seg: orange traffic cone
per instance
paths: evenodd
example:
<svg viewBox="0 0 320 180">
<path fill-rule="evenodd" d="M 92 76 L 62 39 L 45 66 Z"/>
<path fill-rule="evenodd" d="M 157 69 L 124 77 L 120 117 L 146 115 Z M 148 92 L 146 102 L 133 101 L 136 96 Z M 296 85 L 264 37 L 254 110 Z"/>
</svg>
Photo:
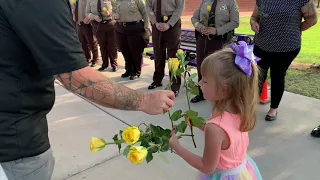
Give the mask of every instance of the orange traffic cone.
<svg viewBox="0 0 320 180">
<path fill-rule="evenodd" d="M 266 104 L 270 102 L 270 99 L 268 97 L 268 85 L 266 80 L 263 85 L 262 91 L 260 95 L 260 103 L 262 104 Z"/>
</svg>

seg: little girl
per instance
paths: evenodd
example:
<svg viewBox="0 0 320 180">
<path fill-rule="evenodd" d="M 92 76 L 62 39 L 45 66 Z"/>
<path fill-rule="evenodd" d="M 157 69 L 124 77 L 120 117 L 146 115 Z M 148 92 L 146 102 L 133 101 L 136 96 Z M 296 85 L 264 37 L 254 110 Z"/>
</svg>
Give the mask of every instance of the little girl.
<svg viewBox="0 0 320 180">
<path fill-rule="evenodd" d="M 202 64 L 201 71 L 203 78 L 200 83 L 201 88 L 206 99 L 214 103 L 212 116 L 205 126 L 197 127 L 205 132 L 205 144 L 203 157 L 194 154 L 180 145 L 173 128 L 170 141 L 170 147 L 189 164 L 200 171 L 200 176 L 198 180 L 263 180 L 258 168 L 254 161 L 247 155 L 247 150 L 249 143 L 248 131 L 254 128 L 256 121 L 256 109 L 258 102 L 258 70 L 256 64 L 257 59 L 253 54 L 252 49 L 248 48 L 246 43 L 242 41 L 238 44 L 233 44 L 228 48 L 223 49 L 212 54 L 207 57 Z"/>
</svg>

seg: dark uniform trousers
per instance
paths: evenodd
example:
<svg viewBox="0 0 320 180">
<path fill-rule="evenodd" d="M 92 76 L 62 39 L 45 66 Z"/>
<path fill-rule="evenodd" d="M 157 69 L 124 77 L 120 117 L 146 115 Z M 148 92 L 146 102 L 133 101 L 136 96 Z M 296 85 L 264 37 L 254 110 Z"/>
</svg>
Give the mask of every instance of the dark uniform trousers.
<svg viewBox="0 0 320 180">
<path fill-rule="evenodd" d="M 99 44 L 103 62 L 102 67 L 106 69 L 109 65 L 109 61 L 110 59 L 111 67 L 116 68 L 117 66 L 117 47 L 115 42 L 114 33 L 114 21 L 108 20 L 110 21 L 103 21 L 99 23 L 94 21 L 93 24 L 93 28 L 94 34 L 95 34 Z"/>
<path fill-rule="evenodd" d="M 115 24 L 115 37 L 117 45 L 124 57 L 125 61 L 125 65 L 126 73 L 133 76 L 138 75 L 138 77 L 141 73 L 142 58 L 144 49 L 146 46 L 146 42 L 144 38 L 143 39 L 143 35 L 145 32 L 143 20 L 139 22 L 121 23 L 120 22 Z"/>
<path fill-rule="evenodd" d="M 156 25 L 152 25 L 152 35 L 153 47 L 155 58 L 155 71 L 153 76 L 153 80 L 155 83 L 160 84 L 161 83 L 163 78 L 164 78 L 164 74 L 165 66 L 167 58 L 175 58 L 176 56 L 177 51 L 180 47 L 181 25 L 181 20 L 179 20 L 175 25 L 166 31 L 162 32 L 157 29 Z M 176 77 L 178 78 L 174 78 L 172 84 L 171 89 L 174 90 L 179 90 L 181 85 L 181 77 Z M 167 54 L 166 52 L 167 49 Z M 170 75 L 171 77 L 171 72 Z"/>
<path fill-rule="evenodd" d="M 204 59 L 209 55 L 213 53 L 218 50 L 222 49 L 225 41 L 221 39 L 213 39 L 211 40 L 209 39 L 204 35 L 199 34 L 197 37 L 196 44 L 196 55 L 197 65 L 198 77 L 198 81 L 199 83 L 202 78 L 201 69 L 201 65 Z M 199 95 L 203 96 L 203 94 L 199 86 Z"/>
<path fill-rule="evenodd" d="M 77 30 L 79 39 L 82 45 L 82 49 L 84 50 L 85 54 L 86 57 L 88 61 L 91 59 L 91 51 L 93 55 L 92 59 L 92 63 L 96 63 L 98 56 L 98 45 L 97 41 L 94 37 L 93 34 L 92 25 L 90 24 L 79 23 L 81 24 L 77 24 Z"/>
</svg>

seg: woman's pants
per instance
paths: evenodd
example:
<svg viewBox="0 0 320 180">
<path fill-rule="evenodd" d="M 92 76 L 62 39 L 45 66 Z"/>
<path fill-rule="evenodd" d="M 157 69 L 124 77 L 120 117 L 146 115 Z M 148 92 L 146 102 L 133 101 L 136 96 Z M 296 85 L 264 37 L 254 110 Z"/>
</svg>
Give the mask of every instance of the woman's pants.
<svg viewBox="0 0 320 180">
<path fill-rule="evenodd" d="M 221 39 L 219 40 L 210 40 L 205 36 L 203 36 L 199 34 L 197 37 L 196 44 L 196 55 L 197 65 L 198 77 L 198 81 L 199 83 L 202 78 L 201 69 L 201 65 L 204 59 L 209 55 L 213 53 L 218 50 L 222 49 L 224 42 L 225 41 Z M 199 95 L 203 97 L 203 94 L 199 85 Z"/>
<path fill-rule="evenodd" d="M 287 69 L 288 69 L 292 62 L 299 53 L 300 52 L 300 48 L 297 49 L 289 52 L 268 52 L 261 49 L 257 46 L 254 46 L 254 54 L 258 57 L 262 59 L 257 63 L 260 69 L 259 80 L 259 91 L 261 94 L 262 90 L 263 84 L 266 80 L 269 68 L 270 68 L 271 84 L 271 105 L 270 107 L 274 109 L 278 108 L 279 105 L 283 95 L 285 87 L 285 78 Z"/>
</svg>

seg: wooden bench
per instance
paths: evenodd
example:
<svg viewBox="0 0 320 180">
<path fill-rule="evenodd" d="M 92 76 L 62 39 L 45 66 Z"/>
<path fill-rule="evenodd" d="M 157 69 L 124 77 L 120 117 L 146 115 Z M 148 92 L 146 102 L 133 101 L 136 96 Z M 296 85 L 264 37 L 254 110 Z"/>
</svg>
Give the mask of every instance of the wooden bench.
<svg viewBox="0 0 320 180">
<path fill-rule="evenodd" d="M 196 44 L 195 31 L 194 29 L 190 29 L 182 28 L 181 31 L 181 42 L 180 49 L 184 50 L 186 53 L 186 60 L 189 61 L 189 64 L 187 65 L 197 67 L 196 56 Z M 248 45 L 253 45 L 253 35 L 245 34 L 234 34 L 236 35 L 232 38 L 232 42 L 236 42 L 243 41 L 247 42 Z M 146 52 L 146 55 L 150 57 L 151 60 L 154 60 L 154 55 L 153 51 L 148 51 L 150 52 Z M 152 41 L 150 40 L 148 47 L 152 47 Z"/>
</svg>

